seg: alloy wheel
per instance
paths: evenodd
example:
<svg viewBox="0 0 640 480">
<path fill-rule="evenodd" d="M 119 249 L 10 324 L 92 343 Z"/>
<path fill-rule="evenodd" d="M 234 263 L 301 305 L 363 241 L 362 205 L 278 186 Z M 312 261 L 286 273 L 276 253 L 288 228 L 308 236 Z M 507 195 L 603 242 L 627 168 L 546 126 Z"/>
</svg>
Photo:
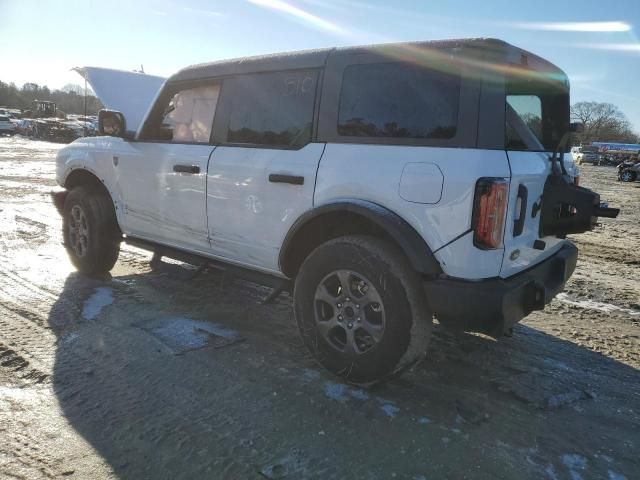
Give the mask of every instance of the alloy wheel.
<svg viewBox="0 0 640 480">
<path fill-rule="evenodd" d="M 316 326 L 319 333 L 332 347 L 341 352 L 356 355 L 365 353 L 380 343 L 384 335 L 386 320 L 385 308 L 379 293 L 373 284 L 361 274 L 348 270 L 341 269 L 332 272 L 323 278 L 316 288 L 314 299 L 314 309 Z"/>
<path fill-rule="evenodd" d="M 89 229 L 86 215 L 81 206 L 76 204 L 71 208 L 69 217 L 68 230 L 69 243 L 74 252 L 77 257 L 83 257 L 87 254 L 89 242 Z"/>
</svg>

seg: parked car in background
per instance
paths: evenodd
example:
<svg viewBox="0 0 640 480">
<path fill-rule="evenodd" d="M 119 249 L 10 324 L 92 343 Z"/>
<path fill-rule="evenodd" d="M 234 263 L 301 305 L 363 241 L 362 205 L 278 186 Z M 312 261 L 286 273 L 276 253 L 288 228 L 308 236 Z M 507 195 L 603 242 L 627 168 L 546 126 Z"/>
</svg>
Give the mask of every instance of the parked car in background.
<svg viewBox="0 0 640 480">
<path fill-rule="evenodd" d="M 574 163 L 578 164 L 577 159 L 578 161 L 578 157 L 581 152 L 581 147 L 577 146 L 573 146 L 575 147 L 572 147 L 570 152 Z"/>
<path fill-rule="evenodd" d="M 16 131 L 16 127 L 9 117 L 5 115 L 0 115 L 0 135 L 10 135 L 10 136 L 14 135 Z"/>
<path fill-rule="evenodd" d="M 617 168 L 618 170 L 617 175 L 618 181 L 629 182 L 633 182 L 637 180 L 640 176 L 640 162 L 634 162 L 636 163 L 628 162 L 624 162 L 619 164 Z"/>
<path fill-rule="evenodd" d="M 599 163 L 599 155 L 594 152 L 587 152 L 581 151 L 577 156 L 577 165 L 587 164 L 598 165 Z"/>
</svg>

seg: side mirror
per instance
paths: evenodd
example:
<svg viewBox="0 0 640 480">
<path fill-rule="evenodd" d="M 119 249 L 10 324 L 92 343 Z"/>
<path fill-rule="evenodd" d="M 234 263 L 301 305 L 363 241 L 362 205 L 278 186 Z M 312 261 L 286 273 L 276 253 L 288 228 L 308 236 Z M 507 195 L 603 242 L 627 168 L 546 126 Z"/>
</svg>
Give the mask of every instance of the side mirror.
<svg viewBox="0 0 640 480">
<path fill-rule="evenodd" d="M 584 124 L 581 122 L 570 123 L 570 132 L 575 133 L 583 133 L 584 131 Z"/>
<path fill-rule="evenodd" d="M 98 112 L 98 128 L 100 135 L 119 137 L 124 137 L 126 130 L 126 123 L 124 115 L 120 112 L 112 110 L 103 109 Z"/>
</svg>

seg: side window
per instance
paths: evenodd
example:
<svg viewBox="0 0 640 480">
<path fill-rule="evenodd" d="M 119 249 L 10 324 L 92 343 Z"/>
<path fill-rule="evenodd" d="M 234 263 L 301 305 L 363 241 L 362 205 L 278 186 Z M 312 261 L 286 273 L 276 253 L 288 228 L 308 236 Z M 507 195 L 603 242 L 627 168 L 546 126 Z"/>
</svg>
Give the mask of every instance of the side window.
<svg viewBox="0 0 640 480">
<path fill-rule="evenodd" d="M 230 92 L 229 123 L 226 138 L 228 143 L 289 147 L 302 146 L 310 142 L 314 110 L 317 76 L 316 71 L 292 71 L 288 72 L 265 73 L 241 76 L 225 81 L 225 92 Z"/>
<path fill-rule="evenodd" d="M 179 143 L 205 143 L 209 142 L 220 89 L 220 85 L 216 84 L 180 90 L 169 95 L 163 109 L 156 118 L 152 129 L 144 135 L 144 140 L 155 140 Z"/>
<path fill-rule="evenodd" d="M 507 95 L 506 148 L 509 150 L 521 150 L 536 149 L 531 142 L 527 140 L 527 133 L 534 134 L 538 142 L 533 141 L 534 145 L 543 140 L 542 123 L 542 105 L 540 97 L 533 95 Z M 528 132 L 524 132 L 518 128 L 520 122 L 527 126 Z M 540 144 L 539 149 L 543 149 Z"/>
<path fill-rule="evenodd" d="M 457 131 L 461 77 L 396 63 L 349 65 L 344 71 L 340 99 L 337 131 L 340 136 L 371 137 L 397 137 L 427 139 L 448 139 L 454 137 Z"/>
</svg>

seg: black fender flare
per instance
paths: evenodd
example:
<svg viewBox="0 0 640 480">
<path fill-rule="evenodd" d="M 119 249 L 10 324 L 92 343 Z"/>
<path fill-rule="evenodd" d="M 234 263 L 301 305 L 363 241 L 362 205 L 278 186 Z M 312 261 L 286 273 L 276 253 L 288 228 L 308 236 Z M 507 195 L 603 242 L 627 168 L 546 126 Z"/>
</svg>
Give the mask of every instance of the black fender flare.
<svg viewBox="0 0 640 480">
<path fill-rule="evenodd" d="M 430 247 L 414 228 L 400 216 L 387 208 L 372 202 L 359 199 L 347 199 L 335 200 L 329 203 L 323 204 L 305 212 L 296 220 L 287 233 L 281 247 L 279 257 L 279 264 L 281 269 L 286 275 L 291 276 L 290 270 L 286 266 L 288 253 L 295 243 L 297 235 L 302 229 L 312 221 L 320 216 L 330 213 L 348 212 L 359 216 L 369 221 L 385 232 L 404 252 L 413 268 L 418 272 L 426 276 L 435 277 L 443 273 L 441 266 L 435 257 Z"/>
</svg>

